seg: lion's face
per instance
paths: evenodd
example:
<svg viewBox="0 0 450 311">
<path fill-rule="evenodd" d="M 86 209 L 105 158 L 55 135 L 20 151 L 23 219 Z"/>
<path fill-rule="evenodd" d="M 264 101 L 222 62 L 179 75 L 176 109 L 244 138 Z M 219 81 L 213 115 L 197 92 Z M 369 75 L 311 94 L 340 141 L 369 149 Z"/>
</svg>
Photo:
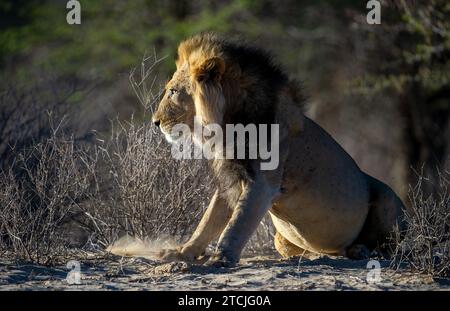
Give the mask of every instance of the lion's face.
<svg viewBox="0 0 450 311">
<path fill-rule="evenodd" d="M 153 116 L 153 123 L 158 126 L 166 137 L 169 142 L 173 142 L 172 129 L 176 124 L 184 123 L 193 129 L 195 110 L 194 101 L 187 65 L 184 65 L 175 72 L 172 78 L 167 84 L 165 88 L 165 92 L 156 112 Z"/>
<path fill-rule="evenodd" d="M 165 93 L 153 118 L 153 122 L 159 127 L 170 143 L 176 138 L 171 135 L 173 127 L 178 124 L 186 124 L 192 131 L 194 127 L 194 117 L 198 117 L 202 125 L 213 124 L 222 124 L 226 103 L 223 91 L 223 86 L 224 76 L 226 69 L 225 61 L 222 54 L 218 52 L 217 40 L 212 36 L 201 37 L 197 36 L 187 40 L 181 43 L 178 49 L 177 70 L 166 86 Z M 232 90 L 228 90 L 228 93 L 233 94 Z M 178 137 L 178 132 L 174 135 Z"/>
</svg>

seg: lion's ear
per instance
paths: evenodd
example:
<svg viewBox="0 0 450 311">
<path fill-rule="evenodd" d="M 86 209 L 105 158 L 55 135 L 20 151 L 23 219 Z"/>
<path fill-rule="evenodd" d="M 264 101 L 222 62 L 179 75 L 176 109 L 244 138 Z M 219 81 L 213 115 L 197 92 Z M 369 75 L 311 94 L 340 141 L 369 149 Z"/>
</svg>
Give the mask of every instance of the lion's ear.
<svg viewBox="0 0 450 311">
<path fill-rule="evenodd" d="M 220 82 L 221 78 L 225 71 L 225 62 L 223 58 L 219 57 L 212 57 L 202 61 L 197 65 L 192 67 L 191 72 L 192 78 L 196 81 L 200 83 L 205 82 L 203 83 L 212 82 Z"/>
</svg>

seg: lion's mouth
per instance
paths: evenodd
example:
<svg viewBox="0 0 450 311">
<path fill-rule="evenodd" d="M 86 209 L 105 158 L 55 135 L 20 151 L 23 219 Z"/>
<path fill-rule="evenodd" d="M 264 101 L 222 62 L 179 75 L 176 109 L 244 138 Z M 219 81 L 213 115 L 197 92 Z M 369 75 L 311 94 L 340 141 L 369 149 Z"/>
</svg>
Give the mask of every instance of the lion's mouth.
<svg viewBox="0 0 450 311">
<path fill-rule="evenodd" d="M 171 144 L 180 143 L 181 141 L 185 141 L 188 137 L 190 137 L 187 133 L 179 131 L 173 130 L 173 128 L 168 128 L 160 127 L 160 129 L 165 138 L 167 142 Z"/>
<path fill-rule="evenodd" d="M 162 128 L 161 126 L 160 129 L 163 134 L 165 138 L 168 143 L 173 144 L 178 137 L 174 137 L 174 135 L 170 133 L 172 132 L 170 131 L 164 130 L 163 126 Z"/>
</svg>

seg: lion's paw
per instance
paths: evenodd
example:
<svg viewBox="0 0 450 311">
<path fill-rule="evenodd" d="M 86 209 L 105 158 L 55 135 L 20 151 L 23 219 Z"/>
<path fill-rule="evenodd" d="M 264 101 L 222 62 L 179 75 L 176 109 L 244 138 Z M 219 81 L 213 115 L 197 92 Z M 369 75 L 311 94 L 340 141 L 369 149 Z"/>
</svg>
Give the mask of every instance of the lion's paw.
<svg viewBox="0 0 450 311">
<path fill-rule="evenodd" d="M 228 268 L 233 267 L 237 265 L 237 261 L 235 260 L 231 260 L 224 256 L 218 255 L 213 255 L 205 264 L 205 266 L 213 268 Z"/>
<path fill-rule="evenodd" d="M 168 262 L 175 261 L 182 261 L 184 260 L 184 256 L 181 252 L 181 248 L 177 248 L 173 249 L 162 249 L 158 254 L 158 258 L 162 261 Z"/>
</svg>

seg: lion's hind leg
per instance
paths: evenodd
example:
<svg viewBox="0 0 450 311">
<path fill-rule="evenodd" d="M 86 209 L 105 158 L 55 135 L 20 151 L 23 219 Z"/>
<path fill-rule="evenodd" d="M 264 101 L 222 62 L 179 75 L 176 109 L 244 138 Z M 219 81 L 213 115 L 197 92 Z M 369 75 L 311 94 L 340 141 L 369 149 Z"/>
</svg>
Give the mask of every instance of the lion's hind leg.
<svg viewBox="0 0 450 311">
<path fill-rule="evenodd" d="M 283 258 L 286 258 L 306 255 L 304 254 L 309 253 L 300 247 L 292 243 L 285 238 L 277 231 L 274 238 L 274 242 L 276 250 L 278 251 Z"/>
<path fill-rule="evenodd" d="M 369 212 L 363 228 L 355 242 L 348 248 L 348 253 L 354 253 L 362 245 L 366 246 L 370 251 L 376 249 L 385 255 L 389 255 L 390 251 L 390 245 L 392 234 L 397 225 L 401 232 L 404 227 L 403 216 L 404 210 L 404 206 L 402 202 L 390 187 L 378 180 L 368 175 L 367 175 L 370 193 Z"/>
</svg>

